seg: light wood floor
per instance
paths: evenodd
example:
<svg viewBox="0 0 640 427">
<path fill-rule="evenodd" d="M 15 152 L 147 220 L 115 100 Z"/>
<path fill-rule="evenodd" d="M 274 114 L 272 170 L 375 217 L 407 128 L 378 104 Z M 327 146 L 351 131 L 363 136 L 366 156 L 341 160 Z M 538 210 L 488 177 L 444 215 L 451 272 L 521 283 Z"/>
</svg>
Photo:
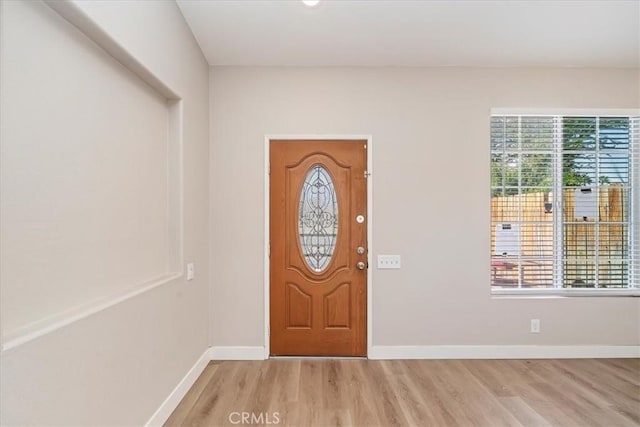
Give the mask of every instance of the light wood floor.
<svg viewBox="0 0 640 427">
<path fill-rule="evenodd" d="M 265 361 L 237 361 L 211 362 L 165 425 L 205 426 L 238 425 L 273 425 L 300 426 L 569 426 L 640 426 L 640 359 L 516 360 L 432 360 L 390 361 L 306 359 L 273 359 Z M 248 413 L 243 424 L 243 412 Z"/>
</svg>

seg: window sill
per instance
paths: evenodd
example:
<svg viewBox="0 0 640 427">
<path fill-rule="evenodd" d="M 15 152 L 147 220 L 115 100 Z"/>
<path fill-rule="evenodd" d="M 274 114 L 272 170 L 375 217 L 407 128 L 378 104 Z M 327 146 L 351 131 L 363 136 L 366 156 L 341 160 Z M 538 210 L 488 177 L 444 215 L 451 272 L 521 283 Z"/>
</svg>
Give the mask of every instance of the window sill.
<svg viewBox="0 0 640 427">
<path fill-rule="evenodd" d="M 640 288 L 632 289 L 492 289 L 491 292 L 492 297 L 511 297 L 542 298 L 565 297 L 640 297 Z"/>
</svg>

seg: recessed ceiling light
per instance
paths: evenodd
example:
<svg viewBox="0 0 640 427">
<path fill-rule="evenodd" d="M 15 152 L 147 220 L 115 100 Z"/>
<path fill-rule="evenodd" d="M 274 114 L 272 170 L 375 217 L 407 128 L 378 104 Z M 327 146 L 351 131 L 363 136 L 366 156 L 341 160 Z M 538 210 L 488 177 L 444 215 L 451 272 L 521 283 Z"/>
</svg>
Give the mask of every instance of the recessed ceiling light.
<svg viewBox="0 0 640 427">
<path fill-rule="evenodd" d="M 302 0 L 302 1 L 306 6 L 310 7 L 314 7 L 318 5 L 320 1 L 321 0 Z"/>
</svg>

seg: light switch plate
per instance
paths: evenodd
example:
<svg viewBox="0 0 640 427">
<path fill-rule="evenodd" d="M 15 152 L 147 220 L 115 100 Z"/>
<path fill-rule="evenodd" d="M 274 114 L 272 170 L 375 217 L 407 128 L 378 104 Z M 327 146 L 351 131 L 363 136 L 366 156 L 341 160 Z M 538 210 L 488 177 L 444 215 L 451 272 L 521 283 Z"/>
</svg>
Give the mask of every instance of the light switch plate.
<svg viewBox="0 0 640 427">
<path fill-rule="evenodd" d="M 194 263 L 188 263 L 187 266 L 187 280 L 189 281 L 194 279 L 195 274 L 195 270 Z"/>
<path fill-rule="evenodd" d="M 401 269 L 401 255 L 378 255 L 378 259 L 377 266 L 378 269 Z"/>
</svg>

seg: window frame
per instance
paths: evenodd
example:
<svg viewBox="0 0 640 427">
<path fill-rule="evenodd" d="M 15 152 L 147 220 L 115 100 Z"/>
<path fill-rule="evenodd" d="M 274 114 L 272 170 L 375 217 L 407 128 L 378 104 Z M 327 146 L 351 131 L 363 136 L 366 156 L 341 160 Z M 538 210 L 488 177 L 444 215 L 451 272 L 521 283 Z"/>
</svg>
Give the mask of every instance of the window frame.
<svg viewBox="0 0 640 427">
<path fill-rule="evenodd" d="M 637 190 L 630 193 L 628 218 L 629 232 L 629 280 L 627 288 L 565 288 L 557 281 L 558 277 L 556 270 L 557 263 L 563 261 L 558 248 L 564 250 L 562 235 L 563 221 L 562 216 L 563 202 L 562 197 L 554 198 L 553 204 L 553 235 L 554 257 L 553 264 L 554 276 L 553 287 L 541 288 L 524 288 L 500 289 L 495 288 L 490 278 L 490 292 L 492 296 L 501 297 L 586 297 L 593 296 L 600 297 L 604 296 L 613 297 L 640 297 L 640 150 L 640 109 L 564 108 L 559 109 L 537 108 L 491 108 L 489 118 L 489 164 L 491 176 L 491 119 L 495 116 L 511 117 L 530 116 L 559 118 L 566 117 L 628 117 L 630 121 L 630 129 L 629 154 L 630 158 L 629 183 L 630 188 Z M 554 178 L 553 188 L 558 187 L 557 180 L 560 179 L 560 185 L 562 189 L 562 167 L 557 165 L 554 160 L 552 174 Z M 554 159 L 562 158 L 562 146 L 554 140 L 553 150 L 560 153 L 554 155 Z M 490 265 L 493 258 L 493 253 L 491 249 L 489 255 Z M 495 225 L 490 219 L 490 228 Z M 493 188 L 490 182 L 489 189 Z"/>
</svg>

